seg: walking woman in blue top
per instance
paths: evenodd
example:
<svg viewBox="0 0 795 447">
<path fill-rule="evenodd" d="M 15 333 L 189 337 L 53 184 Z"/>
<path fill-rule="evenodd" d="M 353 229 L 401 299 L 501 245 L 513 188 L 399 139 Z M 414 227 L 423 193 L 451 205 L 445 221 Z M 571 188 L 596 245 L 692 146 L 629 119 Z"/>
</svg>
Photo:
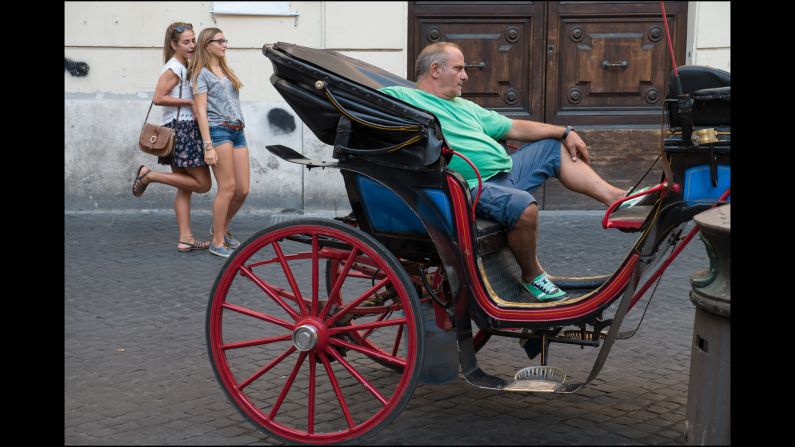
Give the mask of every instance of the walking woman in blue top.
<svg viewBox="0 0 795 447">
<path fill-rule="evenodd" d="M 158 164 L 170 165 L 172 173 L 156 172 L 143 165 L 139 167 L 132 188 L 133 196 L 140 197 L 151 182 L 166 184 L 176 187 L 175 212 L 179 230 L 177 250 L 183 252 L 208 248 L 209 242 L 195 239 L 191 231 L 190 216 L 192 192 L 205 193 L 211 189 L 211 181 L 209 169 L 205 163 L 198 125 L 194 118 L 195 108 L 187 74 L 188 60 L 192 58 L 195 48 L 195 37 L 191 23 L 175 22 L 166 28 L 163 54 L 165 63 L 157 83 L 153 99 L 154 104 L 163 106 L 163 126 L 175 129 L 175 148 L 171 157 L 158 157 Z"/>
<path fill-rule="evenodd" d="M 196 48 L 196 53 L 190 64 L 189 73 L 196 105 L 198 122 L 205 152 L 205 162 L 212 167 L 217 182 L 218 190 L 213 206 L 212 238 L 209 249 L 211 254 L 228 258 L 232 251 L 240 245 L 228 230 L 228 226 L 248 195 L 250 186 L 250 171 L 249 152 L 243 130 L 245 126 L 239 99 L 240 81 L 227 63 L 225 54 L 228 42 L 219 28 L 206 28 L 200 33 Z"/>
</svg>

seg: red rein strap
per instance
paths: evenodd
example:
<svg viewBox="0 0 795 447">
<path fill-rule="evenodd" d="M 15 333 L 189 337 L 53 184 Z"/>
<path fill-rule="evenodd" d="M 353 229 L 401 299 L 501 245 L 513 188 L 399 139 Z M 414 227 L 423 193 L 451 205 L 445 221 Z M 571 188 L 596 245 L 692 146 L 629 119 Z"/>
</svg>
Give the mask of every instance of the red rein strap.
<svg viewBox="0 0 795 447">
<path fill-rule="evenodd" d="M 664 1 L 660 1 L 665 29 L 668 43 L 668 47 L 672 62 L 675 77 L 678 77 L 678 70 L 675 58 L 672 41 L 667 19 L 667 14 L 664 5 Z"/>
<path fill-rule="evenodd" d="M 478 181 L 478 192 L 472 206 L 471 213 L 472 217 L 472 221 L 475 222 L 475 209 L 482 191 L 482 180 L 479 171 L 471 161 L 465 156 L 451 149 L 446 146 L 442 146 L 442 153 L 446 155 L 447 154 L 452 154 L 457 156 L 461 158 L 470 165 L 470 166 L 474 171 L 477 177 Z"/>
</svg>

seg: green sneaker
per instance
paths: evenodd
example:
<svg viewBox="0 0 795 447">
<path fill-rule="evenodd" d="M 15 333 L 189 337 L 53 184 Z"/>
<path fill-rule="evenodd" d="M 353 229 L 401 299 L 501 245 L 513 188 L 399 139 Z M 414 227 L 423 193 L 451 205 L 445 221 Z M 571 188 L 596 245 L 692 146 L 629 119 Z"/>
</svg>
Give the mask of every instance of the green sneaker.
<svg viewBox="0 0 795 447">
<path fill-rule="evenodd" d="M 537 277 L 530 283 L 522 283 L 523 288 L 527 291 L 537 300 L 542 302 L 551 301 L 556 301 L 564 299 L 568 296 L 567 293 L 558 288 L 550 279 L 548 275 L 544 272 Z"/>
</svg>

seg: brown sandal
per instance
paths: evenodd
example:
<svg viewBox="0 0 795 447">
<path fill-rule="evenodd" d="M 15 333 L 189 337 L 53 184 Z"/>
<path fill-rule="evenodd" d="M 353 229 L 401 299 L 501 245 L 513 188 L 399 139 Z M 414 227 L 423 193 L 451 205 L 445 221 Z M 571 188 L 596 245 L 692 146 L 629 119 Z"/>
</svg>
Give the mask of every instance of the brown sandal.
<svg viewBox="0 0 795 447">
<path fill-rule="evenodd" d="M 178 241 L 178 245 L 177 250 L 180 252 L 189 252 L 193 250 L 199 250 L 208 249 L 210 241 L 198 241 L 191 235 L 188 237 L 193 238 L 193 242 L 188 242 Z M 179 244 L 188 246 L 188 248 L 180 248 Z"/>
<path fill-rule="evenodd" d="M 151 171 L 151 169 L 142 175 L 140 174 L 142 169 L 146 167 L 142 164 L 138 169 L 134 182 L 132 186 L 132 192 L 135 197 L 140 197 L 144 192 L 148 186 L 149 182 L 144 183 L 143 178 L 147 176 Z"/>
</svg>

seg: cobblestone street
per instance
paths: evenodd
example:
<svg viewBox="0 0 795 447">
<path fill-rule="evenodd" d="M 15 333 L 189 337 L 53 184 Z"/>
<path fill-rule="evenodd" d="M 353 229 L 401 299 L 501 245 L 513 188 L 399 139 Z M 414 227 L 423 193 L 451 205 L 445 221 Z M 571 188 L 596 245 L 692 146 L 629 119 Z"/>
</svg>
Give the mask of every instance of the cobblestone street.
<svg viewBox="0 0 795 447">
<path fill-rule="evenodd" d="M 278 440 L 260 432 L 237 412 L 214 377 L 205 345 L 205 321 L 210 290 L 225 260 L 202 251 L 187 253 L 176 252 L 177 229 L 171 212 L 67 213 L 65 217 L 65 444 L 214 445 L 282 445 Z M 683 445 L 694 307 L 688 297 L 690 275 L 710 265 L 702 242 L 696 237 L 666 272 L 634 338 L 617 341 L 599 377 L 575 395 L 495 392 L 472 387 L 461 377 L 446 385 L 418 385 L 405 409 L 390 425 L 365 442 L 369 445 L 615 445 Z M 601 211 L 541 211 L 538 258 L 549 273 L 562 276 L 587 276 L 611 273 L 625 257 L 638 235 L 601 229 Z M 539 359 L 528 360 L 515 339 L 493 337 L 477 356 L 484 371 L 508 379 L 520 368 L 539 364 Z M 586 378 L 599 350 L 555 343 L 550 348 L 549 365 L 564 368 L 570 381 L 580 382 Z M 239 214 L 230 228 L 241 242 L 271 224 L 302 216 L 279 214 Z M 622 330 L 634 328 L 643 315 L 651 290 L 627 316 Z M 193 216 L 193 232 L 199 237 L 208 237 L 211 215 L 198 213 Z"/>
</svg>

